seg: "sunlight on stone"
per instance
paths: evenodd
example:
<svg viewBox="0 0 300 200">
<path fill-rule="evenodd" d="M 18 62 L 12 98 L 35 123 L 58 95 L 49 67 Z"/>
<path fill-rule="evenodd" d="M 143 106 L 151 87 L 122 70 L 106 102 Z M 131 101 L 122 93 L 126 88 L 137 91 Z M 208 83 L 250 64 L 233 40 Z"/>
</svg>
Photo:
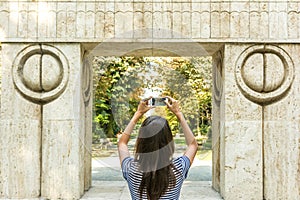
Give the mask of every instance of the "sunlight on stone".
<svg viewBox="0 0 300 200">
<path fill-rule="evenodd" d="M 11 13 L 10 14 L 10 21 L 15 23 L 19 23 L 18 22 L 19 9 L 18 2 L 10 2 L 10 5 L 9 3 Z"/>
<path fill-rule="evenodd" d="M 0 30 L 0 39 L 1 41 L 4 40 L 5 36 L 5 31 L 1 29 Z M 1 44 L 0 42 L 0 46 L 1 48 Z"/>
<path fill-rule="evenodd" d="M 48 2 L 38 2 L 38 18 L 40 22 L 46 23 L 49 19 L 49 9 L 47 3 Z"/>
</svg>

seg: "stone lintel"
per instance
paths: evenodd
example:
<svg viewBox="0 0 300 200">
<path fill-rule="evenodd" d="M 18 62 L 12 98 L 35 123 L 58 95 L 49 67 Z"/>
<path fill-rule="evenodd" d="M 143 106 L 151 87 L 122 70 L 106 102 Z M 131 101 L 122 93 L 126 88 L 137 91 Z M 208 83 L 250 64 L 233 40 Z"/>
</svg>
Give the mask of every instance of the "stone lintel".
<svg viewBox="0 0 300 200">
<path fill-rule="evenodd" d="M 168 40 L 173 39 L 190 39 L 199 42 L 204 39 L 213 42 L 270 42 L 274 41 L 286 43 L 299 43 L 300 28 L 299 17 L 299 3 L 295 1 L 222 1 L 218 2 L 204 1 L 158 1 L 146 2 L 129 0 L 131 1 L 8 1 L 0 2 L 0 42 L 20 41 L 25 42 L 29 41 L 42 42 L 95 42 L 113 38 L 117 39 L 136 40 L 149 38 L 156 39 L 164 38 Z"/>
</svg>

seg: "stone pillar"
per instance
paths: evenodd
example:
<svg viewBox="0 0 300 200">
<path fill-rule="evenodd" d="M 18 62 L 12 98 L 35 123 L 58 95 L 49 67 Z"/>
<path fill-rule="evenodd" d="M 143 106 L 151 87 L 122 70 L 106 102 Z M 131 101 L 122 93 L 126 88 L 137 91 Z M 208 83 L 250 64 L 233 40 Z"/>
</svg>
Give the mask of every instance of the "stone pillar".
<svg viewBox="0 0 300 200">
<path fill-rule="evenodd" d="M 265 46 L 271 52 L 265 55 L 266 64 L 268 68 L 267 73 L 272 74 L 267 79 L 266 84 L 270 84 L 266 89 L 274 89 L 274 93 L 279 96 L 273 100 L 270 96 L 270 102 L 263 107 L 263 133 L 264 147 L 263 151 L 264 159 L 264 198 L 268 200 L 277 199 L 300 199 L 300 62 L 299 58 L 300 52 L 300 45 L 280 45 L 279 47 L 271 46 Z"/>
<path fill-rule="evenodd" d="M 263 190 L 262 185 L 263 181 L 262 166 L 262 107 L 254 102 L 248 100 L 239 89 L 236 79 L 236 62 L 241 54 L 249 45 L 225 45 L 223 53 L 224 57 L 223 62 L 224 67 L 223 71 L 222 84 L 223 85 L 220 106 L 220 191 L 222 196 L 226 199 L 262 199 L 263 195 Z M 251 79 L 252 75 L 245 74 Z"/>
<path fill-rule="evenodd" d="M 2 81 L 2 46 L 0 42 L 0 113 L 1 111 L 1 95 Z M 1 119 L 1 114 L 0 116 L 0 121 Z"/>
<path fill-rule="evenodd" d="M 81 49 L 80 44 L 68 45 L 63 44 L 55 46 L 59 49 L 66 55 L 68 55 L 68 58 L 62 58 L 61 60 L 65 59 L 66 70 L 63 74 L 64 77 L 67 77 L 67 81 L 64 93 L 57 99 L 43 106 L 42 133 L 42 179 L 41 192 L 43 197 L 56 199 L 60 198 L 65 199 L 77 199 L 83 194 L 84 188 L 84 141 L 83 128 L 84 113 L 82 109 L 83 102 L 81 88 L 82 77 L 81 62 Z"/>
<path fill-rule="evenodd" d="M 212 175 L 212 183 L 213 187 L 216 191 L 220 191 L 220 104 L 222 96 L 223 90 L 223 79 L 222 81 L 223 73 L 223 48 L 213 55 L 213 90 L 212 111 L 213 115 L 212 126 L 212 148 L 213 152 L 212 159 L 213 164 Z"/>
<path fill-rule="evenodd" d="M 90 171 L 85 169 L 85 163 L 89 162 L 86 146 L 87 142 L 85 132 L 90 129 L 85 124 L 91 123 L 89 98 L 91 90 L 85 90 L 89 86 L 84 85 L 87 74 L 82 66 L 83 53 L 80 44 L 65 44 L 61 43 L 56 45 L 40 44 L 29 45 L 23 44 L 3 44 L 3 70 L 4 84 L 2 88 L 1 127 L 1 155 L 0 174 L 0 191 L 1 197 L 10 198 L 31 198 L 44 197 L 48 199 L 78 199 L 84 193 L 85 185 L 85 179 Z M 86 188 L 90 187 L 86 183 Z"/>
<path fill-rule="evenodd" d="M 92 112 L 93 102 L 92 98 L 93 84 L 93 75 L 92 66 L 94 58 L 93 56 L 89 56 L 86 52 L 83 53 L 82 78 L 82 92 L 84 104 L 84 138 L 84 148 L 84 168 L 85 172 L 84 177 L 84 189 L 87 190 L 91 187 L 92 181 L 91 173 L 92 165 L 92 154 L 91 156 L 92 148 Z"/>
<path fill-rule="evenodd" d="M 294 68 L 300 66 L 298 57 L 300 45 L 238 45 L 226 44 L 223 53 L 223 63 L 224 67 L 222 77 L 222 95 L 220 103 L 220 194 L 226 199 L 299 199 L 299 181 L 300 173 L 298 169 L 300 160 L 299 145 L 300 100 L 299 95 L 299 69 Z"/>
<path fill-rule="evenodd" d="M 37 74 L 31 72 L 37 69 L 35 55 L 31 56 L 26 53 L 24 58 L 23 51 L 28 45 L 20 44 L 2 44 L 2 82 L 0 134 L 0 198 L 36 198 L 40 196 L 41 156 L 41 128 L 42 110 L 41 105 L 30 100 L 30 98 L 24 98 L 23 94 L 16 89 L 16 83 L 14 77 L 14 73 L 19 74 L 18 70 L 13 73 L 13 67 L 17 68 L 22 65 L 24 73 L 23 85 L 28 84 L 28 87 L 35 88 L 34 82 Z M 23 62 L 27 59 L 26 63 Z"/>
</svg>

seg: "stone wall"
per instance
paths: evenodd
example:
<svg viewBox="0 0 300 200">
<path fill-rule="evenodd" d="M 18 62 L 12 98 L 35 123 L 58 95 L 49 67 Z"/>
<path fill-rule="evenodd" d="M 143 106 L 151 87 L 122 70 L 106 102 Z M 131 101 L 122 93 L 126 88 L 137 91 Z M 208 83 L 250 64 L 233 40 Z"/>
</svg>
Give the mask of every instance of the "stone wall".
<svg viewBox="0 0 300 200">
<path fill-rule="evenodd" d="M 0 42 L 0 111 L 1 109 L 1 95 L 2 81 L 2 47 Z"/>
<path fill-rule="evenodd" d="M 3 81 L 1 105 L 0 136 L 0 198 L 37 198 L 41 196 L 50 199 L 78 199 L 91 184 L 91 156 L 90 152 L 91 142 L 91 105 L 90 96 L 91 78 L 88 65 L 83 66 L 83 52 L 80 44 L 58 44 L 54 45 L 48 44 L 24 44 L 15 43 L 11 44 L 3 44 L 2 54 L 7 58 L 2 61 L 5 67 L 2 71 Z"/>
<path fill-rule="evenodd" d="M 119 1 L 90 1 L 86 0 L 76 1 L 26 1 L 20 0 L 11 2 L 0 1 L 0 37 L 2 41 L 26 41 L 55 42 L 53 41 L 100 42 L 112 38 L 125 41 L 132 41 L 137 39 L 146 41 L 170 39 L 191 39 L 195 41 L 216 42 L 273 42 L 300 42 L 300 18 L 299 14 L 300 8 L 298 1 L 219 1 L 200 0 L 186 1 L 154 0 L 150 2 L 129 0 L 125 2 Z"/>
<path fill-rule="evenodd" d="M 41 196 L 50 199 L 78 199 L 91 184 L 91 162 L 90 158 L 91 136 L 91 72 L 85 60 L 88 51 L 92 51 L 99 55 L 113 55 L 118 56 L 126 54 L 142 56 L 147 55 L 182 56 L 213 55 L 214 90 L 213 101 L 213 187 L 220 191 L 224 199 L 299 199 L 300 193 L 299 167 L 300 163 L 300 81 L 299 59 L 300 49 L 300 3 L 296 1 L 166 1 L 162 0 L 149 2 L 141 1 L 35 1 L 0 1 L 0 20 L 1 64 L 0 151 L 0 198 L 37 198 Z"/>
<path fill-rule="evenodd" d="M 213 164 L 212 175 L 212 180 L 213 188 L 218 191 L 220 191 L 220 147 L 221 137 L 220 133 L 221 129 L 220 125 L 221 116 L 220 109 L 223 91 L 223 82 L 222 77 L 224 77 L 224 66 L 223 59 L 224 55 L 223 48 L 220 49 L 220 50 L 213 55 L 213 66 L 212 68 L 213 76 L 212 107 L 212 147 L 213 153 L 212 160 Z"/>
<path fill-rule="evenodd" d="M 299 72 L 299 45 L 256 45 L 226 44 L 223 53 L 224 73 L 221 79 L 222 84 L 220 108 L 213 111 L 219 116 L 220 122 L 219 126 L 220 142 L 220 189 L 222 196 L 226 199 L 298 199 L 300 195 L 299 169 L 300 151 L 300 132 L 299 125 L 300 121 Z M 217 86 L 214 93 L 218 94 Z M 217 181 L 213 186 L 217 187 Z"/>
</svg>

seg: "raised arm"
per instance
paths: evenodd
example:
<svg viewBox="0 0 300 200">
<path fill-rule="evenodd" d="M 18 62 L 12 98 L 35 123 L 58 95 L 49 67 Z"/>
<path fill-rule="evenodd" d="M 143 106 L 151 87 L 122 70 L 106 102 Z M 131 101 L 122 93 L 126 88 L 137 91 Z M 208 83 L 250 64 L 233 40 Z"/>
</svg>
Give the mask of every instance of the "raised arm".
<svg viewBox="0 0 300 200">
<path fill-rule="evenodd" d="M 118 149 L 120 162 L 122 165 L 122 162 L 125 158 L 130 156 L 130 154 L 128 148 L 128 142 L 130 138 L 130 135 L 135 126 L 137 122 L 143 115 L 145 113 L 153 107 L 148 106 L 148 101 L 151 97 L 147 99 L 140 102 L 137 110 L 133 116 L 129 123 L 122 134 L 122 135 L 118 143 Z"/>
<path fill-rule="evenodd" d="M 183 154 L 186 155 L 189 159 L 192 164 L 198 148 L 198 145 L 194 136 L 194 135 L 191 130 L 184 117 L 184 116 L 180 110 L 178 101 L 170 97 L 168 97 L 168 100 L 171 102 L 166 101 L 166 103 L 168 107 L 176 116 L 180 123 L 184 133 L 185 139 L 187 146 L 186 152 Z"/>
</svg>

